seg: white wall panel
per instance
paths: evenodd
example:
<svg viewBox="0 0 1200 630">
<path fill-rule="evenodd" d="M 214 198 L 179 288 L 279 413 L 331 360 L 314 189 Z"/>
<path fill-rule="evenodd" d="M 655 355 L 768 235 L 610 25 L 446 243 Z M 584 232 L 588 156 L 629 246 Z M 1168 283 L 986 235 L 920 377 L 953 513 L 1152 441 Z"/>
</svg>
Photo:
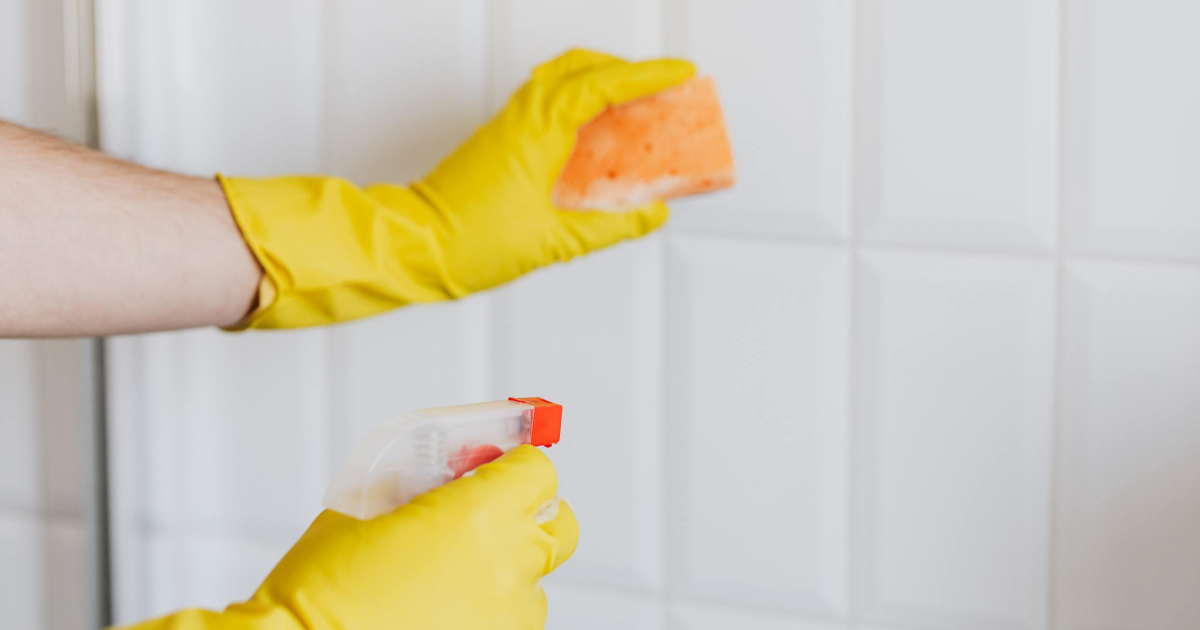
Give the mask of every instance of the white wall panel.
<svg viewBox="0 0 1200 630">
<path fill-rule="evenodd" d="M 62 0 L 55 2 L 28 0 L 6 0 L 0 3 L 0 119 L 30 126 L 59 136 L 81 141 L 87 138 L 89 125 L 87 111 L 90 90 L 91 68 L 86 66 L 91 53 L 80 48 L 90 44 L 88 27 L 80 22 L 80 8 L 88 4 L 80 0 Z"/>
<path fill-rule="evenodd" d="M 488 395 L 486 330 L 488 309 L 487 298 L 479 296 L 455 303 L 415 306 L 381 316 L 337 327 L 330 332 L 329 369 L 331 428 L 329 437 L 334 471 L 341 466 L 351 449 L 377 425 L 409 410 L 487 400 Z"/>
<path fill-rule="evenodd" d="M 325 451 L 328 411 L 324 336 L 319 332 L 233 336 L 213 330 L 180 333 L 175 355 L 176 386 L 168 392 L 174 407 L 144 420 L 169 430 L 171 440 L 163 467 L 178 471 L 170 503 L 151 505 L 150 512 L 156 523 L 202 528 L 234 527 L 277 532 L 286 539 L 295 538 L 319 508 L 319 500 L 330 475 Z"/>
<path fill-rule="evenodd" d="M 497 0 L 491 4 L 492 17 L 491 28 L 491 104 L 497 108 L 504 103 L 510 93 L 526 80 L 535 66 L 573 48 L 587 48 L 631 58 L 644 58 L 661 54 L 662 17 L 660 3 L 654 0 L 576 0 L 569 2 L 554 0 Z"/>
<path fill-rule="evenodd" d="M 1047 250 L 1053 241 L 1056 194 L 1056 156 L 1058 9 L 1055 1 L 921 0 L 894 2 L 865 0 L 859 8 L 858 48 L 859 52 L 856 197 L 862 235 L 874 242 Z"/>
<path fill-rule="evenodd" d="M 43 520 L 33 516 L 0 509 L 0 608 L 4 613 L 7 627 L 46 630 L 80 630 L 90 619 L 86 566 L 88 556 L 86 550 L 87 540 L 81 518 L 75 517 Z"/>
<path fill-rule="evenodd" d="M 967 627 L 1021 629 L 1044 626 L 1050 515 L 1054 298 L 1053 267 L 1048 261 L 919 254 L 871 253 L 860 258 L 858 345 L 858 502 L 857 517 L 858 594 L 863 619 L 902 626 L 955 629 Z"/>
<path fill-rule="evenodd" d="M 1073 0 L 1067 3 L 1067 72 L 1064 97 L 1067 161 L 1064 181 L 1069 245 L 1077 251 L 1200 260 L 1200 178 L 1200 122 L 1195 115 L 1200 109 L 1200 78 L 1194 61 L 1200 56 L 1200 41 L 1195 36 L 1195 26 L 1200 20 L 1200 3 L 1165 0 L 1088 2 Z"/>
<path fill-rule="evenodd" d="M 196 331 L 172 335 L 159 335 L 134 341 L 133 366 L 117 362 L 116 367 L 127 376 L 118 386 L 144 389 L 136 410 L 125 408 L 123 401 L 114 401 L 114 424 L 131 424 L 136 443 L 113 464 L 120 469 L 132 467 L 137 486 L 123 489 L 131 496 L 114 498 L 121 517 L 156 528 L 234 531 L 277 536 L 289 540 L 300 533 L 319 505 L 319 500 L 329 476 L 325 445 L 328 402 L 325 396 L 324 346 L 320 333 L 233 336 L 213 331 Z M 129 378 L 135 369 L 139 378 Z"/>
<path fill-rule="evenodd" d="M 39 501 L 44 510 L 55 516 L 69 515 L 81 518 L 91 505 L 92 458 L 89 423 L 93 422 L 95 402 L 92 398 L 91 368 L 88 364 L 93 355 L 88 347 L 92 340 L 40 340 L 32 343 L 32 360 L 28 367 L 35 379 L 33 393 L 37 402 L 35 414 L 38 437 L 37 455 L 39 462 Z"/>
<path fill-rule="evenodd" d="M 49 518 L 44 524 L 42 546 L 44 574 L 45 629 L 50 630 L 75 630 L 84 629 L 95 623 L 94 612 L 91 608 L 95 603 L 89 600 L 96 587 L 93 567 L 89 565 L 94 554 L 89 548 L 95 542 L 80 517 Z M 12 626 L 30 628 L 35 626 Z"/>
<path fill-rule="evenodd" d="M 31 72 L 27 51 L 27 34 L 30 30 L 27 24 L 28 3 L 10 0 L 0 3 L 0 119 L 12 121 L 22 121 L 26 119 L 28 110 L 27 97 L 28 76 Z"/>
<path fill-rule="evenodd" d="M 80 367 L 83 360 L 82 343 L 73 341 L 36 341 L 2 340 L 0 344 L 0 506 L 82 516 L 85 477 L 84 450 L 81 438 L 90 402 L 82 400 Z"/>
<path fill-rule="evenodd" d="M 610 630 L 617 628 L 632 630 L 662 630 L 663 608 L 660 600 L 646 595 L 634 595 L 571 587 L 555 581 L 546 587 L 548 610 L 546 630 Z"/>
<path fill-rule="evenodd" d="M 777 614 L 760 612 L 752 610 L 723 608 L 710 605 L 688 603 L 671 605 L 668 615 L 668 630 L 726 630 L 735 628 L 761 630 L 842 630 L 845 626 L 839 623 L 809 621 Z"/>
<path fill-rule="evenodd" d="M 60 340 L 26 341 L 0 341 L 0 507 L 14 508 L 48 517 L 69 517 L 81 522 L 85 508 L 85 485 L 91 477 L 85 462 L 90 455 L 83 440 L 85 425 L 91 418 L 91 400 L 85 398 L 84 368 L 86 359 L 86 341 Z"/>
<path fill-rule="evenodd" d="M 385 181 L 403 184 L 424 174 L 469 135 L 481 119 L 485 82 L 486 13 L 483 0 L 457 0 L 421 3 L 401 2 L 375 3 L 350 0 L 337 0 L 327 9 L 325 79 L 327 157 L 331 171 L 362 182 Z"/>
<path fill-rule="evenodd" d="M 1065 379 L 1060 490 L 1058 598 L 1059 626 L 1062 630 L 1184 628 L 1200 625 L 1200 519 L 1200 291 L 1200 269 L 1096 262 L 1070 265 L 1065 306 Z"/>
<path fill-rule="evenodd" d="M 156 533 L 146 539 L 146 570 L 149 578 L 146 610 L 140 614 L 147 617 L 165 614 L 184 608 L 203 608 L 221 610 L 231 603 L 248 599 L 290 547 L 290 543 L 200 534 L 183 535 Z"/>
<path fill-rule="evenodd" d="M 737 0 L 672 0 L 668 3 L 667 52 L 694 60 L 700 74 L 712 75 L 718 86 L 737 165 L 737 186 L 730 190 L 674 203 L 676 226 L 724 233 L 791 234 L 824 237 L 846 237 L 849 221 L 850 94 L 852 13 L 850 3 L 830 0 L 779 0 L 749 3 Z"/>
<path fill-rule="evenodd" d="M 672 591 L 699 598 L 833 615 L 842 613 L 845 605 L 846 359 L 848 336 L 848 261 L 845 251 L 753 242 L 679 238 L 672 244 L 669 271 L 669 451 L 671 518 L 668 531 Z"/>
<path fill-rule="evenodd" d="M 496 314 L 495 396 L 541 396 L 564 405 L 563 442 L 550 451 L 560 474 L 560 493 L 569 500 L 589 534 L 581 538 L 575 557 L 555 575 L 555 579 L 655 590 L 661 588 L 662 443 L 661 438 L 662 269 L 661 240 L 652 237 L 530 275 L 507 290 Z"/>
<path fill-rule="evenodd" d="M 149 513 L 151 506 L 157 506 L 160 521 L 172 519 L 172 502 L 183 500 L 177 492 L 179 471 L 174 468 L 173 441 L 169 424 L 148 419 L 172 417 L 178 379 L 173 360 L 178 338 L 168 334 L 110 340 L 106 358 L 109 381 L 107 396 L 110 494 L 109 498 L 112 577 L 112 612 L 115 623 L 129 623 L 162 611 L 152 605 L 154 590 L 170 589 L 175 579 L 151 576 L 150 554 L 151 532 Z"/>
<path fill-rule="evenodd" d="M 208 176 L 220 169 L 226 174 L 250 176 L 320 170 L 322 142 L 321 4 L 316 0 L 259 0 L 251 3 L 234 0 L 174 0 L 170 2 L 112 2 L 97 6 L 97 46 L 102 148 L 142 163 Z"/>
<path fill-rule="evenodd" d="M 322 47 L 322 14 L 319 0 L 178 0 L 166 8 L 168 38 L 163 49 L 154 52 L 166 56 L 169 64 L 165 103 L 173 109 L 176 167 L 205 176 L 219 169 L 230 175 L 269 175 L 284 172 L 321 170 L 322 101 L 320 67 Z"/>
<path fill-rule="evenodd" d="M 4 610 L 8 624 L 15 628 L 44 628 L 45 604 L 43 596 L 45 566 L 43 561 L 40 537 L 40 522 L 26 515 L 12 515 L 6 512 L 0 514 L 0 566 L 4 567 L 3 587 L 0 591 L 0 609 Z"/>
<path fill-rule="evenodd" d="M 38 439 L 35 390 L 34 385 L 34 343 L 27 341 L 1 341 L 0 346 L 0 506 L 29 508 L 40 502 L 37 495 L 38 457 Z"/>
</svg>

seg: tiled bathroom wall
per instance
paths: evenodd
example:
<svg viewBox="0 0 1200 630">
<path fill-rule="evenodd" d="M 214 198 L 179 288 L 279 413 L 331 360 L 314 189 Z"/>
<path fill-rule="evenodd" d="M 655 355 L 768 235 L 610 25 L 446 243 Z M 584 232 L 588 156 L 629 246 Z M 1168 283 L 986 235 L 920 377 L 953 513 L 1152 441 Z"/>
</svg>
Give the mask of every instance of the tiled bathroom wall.
<svg viewBox="0 0 1200 630">
<path fill-rule="evenodd" d="M 317 512 L 324 483 L 370 426 L 406 409 L 518 395 L 544 396 L 567 406 L 563 443 L 551 451 L 584 530 L 578 554 L 547 582 L 554 629 L 1152 630 L 1200 627 L 1200 173 L 1199 5 L 1185 0 L 463 0 L 435 2 L 115 0 L 98 5 L 101 132 L 105 149 L 149 163 L 196 173 L 330 172 L 362 182 L 419 178 L 498 106 L 534 64 L 575 45 L 631 56 L 684 55 L 717 79 L 728 117 L 741 179 L 733 191 L 674 204 L 674 219 L 664 232 L 452 304 L 418 307 L 328 330 L 233 335 L 203 331 L 119 339 L 111 343 L 110 382 L 115 590 L 119 621 L 190 605 L 218 606 L 247 595 Z"/>
</svg>

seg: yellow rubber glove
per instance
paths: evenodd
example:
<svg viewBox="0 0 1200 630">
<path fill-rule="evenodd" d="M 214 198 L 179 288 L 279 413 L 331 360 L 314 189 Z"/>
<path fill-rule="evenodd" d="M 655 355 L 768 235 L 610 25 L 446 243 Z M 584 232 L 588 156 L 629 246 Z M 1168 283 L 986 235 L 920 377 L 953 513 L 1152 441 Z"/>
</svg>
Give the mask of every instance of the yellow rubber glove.
<svg viewBox="0 0 1200 630">
<path fill-rule="evenodd" d="M 550 192 L 573 148 L 577 129 L 611 105 L 643 97 L 684 81 L 695 73 L 691 63 L 666 59 L 632 63 L 604 54 L 576 49 L 535 69 L 530 80 L 513 95 L 506 107 L 425 178 L 409 187 L 375 185 L 361 189 L 341 179 L 322 177 L 290 177 L 263 179 L 219 178 L 246 240 L 266 272 L 256 309 L 235 328 L 284 328 L 320 325 L 368 316 L 407 304 L 457 298 L 507 282 L 531 270 L 642 235 L 662 225 L 668 214 L 661 202 L 622 213 L 568 211 L 554 207 Z"/>
<path fill-rule="evenodd" d="M 475 473 L 430 491 L 388 515 L 363 522 L 328 510 L 320 515 L 247 602 L 232 605 L 223 612 L 188 610 L 133 626 L 128 630 L 378 630 L 394 628 L 409 630 L 527 630 L 543 628 L 548 610 L 540 580 L 573 554 L 578 538 L 578 525 L 568 503 L 556 503 L 557 478 L 550 460 L 533 446 L 524 445 L 477 469 Z M 540 525 L 534 517 L 548 505 L 557 505 L 557 516 Z"/>
</svg>

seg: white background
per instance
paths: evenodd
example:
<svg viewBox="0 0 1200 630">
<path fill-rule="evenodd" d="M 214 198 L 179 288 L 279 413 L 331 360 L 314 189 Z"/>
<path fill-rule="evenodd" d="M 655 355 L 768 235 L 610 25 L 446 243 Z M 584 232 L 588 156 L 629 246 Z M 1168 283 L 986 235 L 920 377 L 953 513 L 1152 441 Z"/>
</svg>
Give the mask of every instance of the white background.
<svg viewBox="0 0 1200 630">
<path fill-rule="evenodd" d="M 372 425 L 411 408 L 535 394 L 565 404 L 564 442 L 551 451 L 583 527 L 579 552 L 549 582 L 552 628 L 887 630 L 1180 630 L 1200 627 L 1200 118 L 1200 5 L 1188 0 L 797 0 L 107 1 L 97 6 L 101 144 L 118 155 L 194 173 L 329 172 L 361 182 L 419 178 L 503 102 L 534 64 L 575 45 L 636 57 L 683 54 L 717 79 L 733 136 L 740 180 L 737 189 L 676 205 L 666 231 L 454 304 L 415 308 L 326 331 L 232 335 L 203 331 L 115 340 L 109 358 L 117 619 L 127 621 L 189 605 L 218 606 L 247 595 L 317 512 L 323 487 L 348 450 Z M 4 345 L 5 387 L 21 392 L 32 346 Z M 23 549 L 21 535 L 0 518 L 0 548 Z M 5 508 L 0 514 L 24 527 L 41 511 Z M 5 466 L 42 464 L 4 455 Z M 38 414 L 1 407 L 24 422 Z"/>
</svg>

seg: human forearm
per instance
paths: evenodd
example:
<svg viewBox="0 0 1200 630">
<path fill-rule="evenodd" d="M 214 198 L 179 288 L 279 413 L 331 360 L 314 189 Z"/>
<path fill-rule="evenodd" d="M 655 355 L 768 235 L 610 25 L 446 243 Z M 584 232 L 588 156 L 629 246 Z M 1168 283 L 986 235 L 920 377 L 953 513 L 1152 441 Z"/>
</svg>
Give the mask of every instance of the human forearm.
<svg viewBox="0 0 1200 630">
<path fill-rule="evenodd" d="M 137 332 L 235 323 L 250 309 L 262 273 L 233 220 L 221 188 L 215 181 L 145 168 L 0 121 L 0 336 L 69 336 Z"/>
</svg>

